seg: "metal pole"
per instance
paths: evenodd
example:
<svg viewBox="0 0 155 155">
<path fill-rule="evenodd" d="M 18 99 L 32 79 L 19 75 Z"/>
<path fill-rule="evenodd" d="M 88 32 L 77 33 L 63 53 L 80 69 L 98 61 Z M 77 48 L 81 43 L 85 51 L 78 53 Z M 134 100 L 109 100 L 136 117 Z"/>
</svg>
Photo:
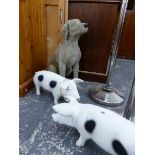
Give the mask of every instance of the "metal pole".
<svg viewBox="0 0 155 155">
<path fill-rule="evenodd" d="M 98 103 L 102 104 L 106 106 L 110 106 L 113 107 L 118 106 L 122 104 L 123 104 L 123 98 L 120 94 L 116 89 L 111 87 L 112 72 L 113 72 L 115 65 L 118 51 L 120 40 L 121 35 L 123 27 L 125 16 L 127 8 L 128 0 L 122 0 L 120 12 L 118 21 L 117 26 L 113 35 L 113 39 L 111 47 L 111 55 L 108 61 L 108 66 L 107 70 L 108 75 L 107 80 L 105 84 L 101 86 L 97 86 L 90 88 L 89 95 L 90 93 L 91 98 L 97 102 Z"/>
<path fill-rule="evenodd" d="M 114 34 L 113 37 L 112 45 L 111 50 L 111 55 L 109 59 L 110 63 L 110 66 L 108 68 L 108 75 L 106 83 L 106 86 L 109 87 L 111 86 L 111 83 L 112 73 L 114 69 L 116 61 L 118 50 L 120 41 L 121 35 L 123 28 L 124 21 L 127 8 L 128 0 L 122 0 L 121 8 L 119 17 L 117 26 Z"/>
<path fill-rule="evenodd" d="M 133 119 L 133 118 L 135 114 L 135 80 L 134 78 L 132 85 L 128 100 L 124 113 L 124 117 L 128 119 Z"/>
</svg>

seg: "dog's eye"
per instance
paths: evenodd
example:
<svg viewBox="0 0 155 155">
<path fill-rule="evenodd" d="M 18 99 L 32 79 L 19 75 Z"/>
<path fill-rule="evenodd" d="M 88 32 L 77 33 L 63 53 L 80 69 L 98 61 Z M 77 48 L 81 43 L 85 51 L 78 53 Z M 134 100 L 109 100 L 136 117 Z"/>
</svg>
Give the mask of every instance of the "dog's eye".
<svg viewBox="0 0 155 155">
<path fill-rule="evenodd" d="M 69 87 L 68 86 L 66 90 L 69 91 Z"/>
</svg>

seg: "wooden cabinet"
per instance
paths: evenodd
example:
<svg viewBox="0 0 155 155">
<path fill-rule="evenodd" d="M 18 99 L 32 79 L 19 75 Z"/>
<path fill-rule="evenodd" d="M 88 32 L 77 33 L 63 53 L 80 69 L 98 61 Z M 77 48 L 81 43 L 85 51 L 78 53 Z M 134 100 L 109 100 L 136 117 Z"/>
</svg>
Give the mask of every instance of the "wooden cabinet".
<svg viewBox="0 0 155 155">
<path fill-rule="evenodd" d="M 19 78 L 19 88 L 20 96 L 21 96 L 25 95 L 28 91 L 32 89 L 33 85 L 33 83 L 32 78 L 35 72 L 46 68 L 47 66 L 49 54 L 50 56 L 60 41 L 60 30 L 65 21 L 68 17 L 67 18 L 68 12 L 68 1 L 66 0 L 20 0 L 19 3 Z"/>
<path fill-rule="evenodd" d="M 107 68 L 108 60 L 111 49 L 111 45 L 113 37 L 113 35 L 118 19 L 119 11 L 121 3 L 121 1 L 117 0 L 69 0 L 69 12 L 68 17 L 69 19 L 74 18 L 78 18 L 83 22 L 84 22 L 88 23 L 88 27 L 89 29 L 87 33 L 81 37 L 79 41 L 79 45 L 81 49 L 82 55 L 80 62 L 80 77 L 85 80 L 103 82 L 106 80 L 107 74 Z"/>
<path fill-rule="evenodd" d="M 121 38 L 118 52 L 118 57 L 130 59 L 135 59 L 135 10 L 127 10 L 126 16 L 125 18 L 124 25 Z"/>
</svg>

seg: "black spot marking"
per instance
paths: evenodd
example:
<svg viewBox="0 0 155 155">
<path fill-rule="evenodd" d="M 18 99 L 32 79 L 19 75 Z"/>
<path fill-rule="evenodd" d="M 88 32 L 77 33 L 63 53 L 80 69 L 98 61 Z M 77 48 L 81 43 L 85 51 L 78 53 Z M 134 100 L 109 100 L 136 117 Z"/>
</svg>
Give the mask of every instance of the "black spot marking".
<svg viewBox="0 0 155 155">
<path fill-rule="evenodd" d="M 51 81 L 50 83 L 50 87 L 53 88 L 56 86 L 57 82 L 55 81 Z"/>
<path fill-rule="evenodd" d="M 39 75 L 38 78 L 38 79 L 40 82 L 43 81 L 43 75 Z"/>
<path fill-rule="evenodd" d="M 85 129 L 88 131 L 86 132 L 92 133 L 94 129 L 96 124 L 94 120 L 90 120 L 85 123 Z"/>
<path fill-rule="evenodd" d="M 65 96 L 60 96 L 58 99 L 58 103 L 67 103 L 71 101 L 69 99 L 64 97 Z"/>
<path fill-rule="evenodd" d="M 112 144 L 113 148 L 116 152 L 117 153 L 119 154 L 117 155 L 128 155 L 125 149 L 121 143 L 117 140 L 113 140 Z"/>
</svg>

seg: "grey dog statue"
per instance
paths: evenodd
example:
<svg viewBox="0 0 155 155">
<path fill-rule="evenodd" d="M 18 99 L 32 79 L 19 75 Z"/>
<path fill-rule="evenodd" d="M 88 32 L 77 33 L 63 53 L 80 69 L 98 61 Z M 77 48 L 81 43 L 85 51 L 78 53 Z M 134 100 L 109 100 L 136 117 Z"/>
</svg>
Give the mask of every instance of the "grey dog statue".
<svg viewBox="0 0 155 155">
<path fill-rule="evenodd" d="M 82 35 L 88 31 L 88 29 L 86 26 L 89 24 L 85 23 L 80 23 L 82 22 L 78 19 L 70 19 L 72 20 L 68 20 L 64 25 L 61 30 L 62 38 L 63 36 L 62 40 L 57 48 L 54 53 L 54 55 L 50 60 L 50 62 L 48 66 L 48 70 L 54 72 L 59 73 L 62 77 L 68 76 L 73 70 L 73 74 L 74 78 L 78 78 L 79 64 L 79 63 L 81 56 L 81 52 L 78 43 L 78 41 L 81 35 Z"/>
</svg>

